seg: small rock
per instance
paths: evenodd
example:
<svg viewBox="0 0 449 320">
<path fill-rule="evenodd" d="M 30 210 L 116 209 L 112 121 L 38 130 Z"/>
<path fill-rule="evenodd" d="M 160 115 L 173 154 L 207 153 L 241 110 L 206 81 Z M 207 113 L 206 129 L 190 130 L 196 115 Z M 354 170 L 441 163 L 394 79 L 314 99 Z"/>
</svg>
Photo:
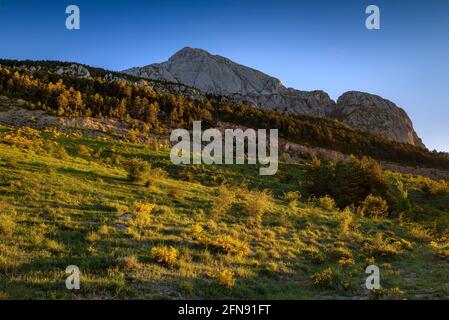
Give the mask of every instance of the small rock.
<svg viewBox="0 0 449 320">
<path fill-rule="evenodd" d="M 119 230 L 127 230 L 128 228 L 128 226 L 121 224 L 115 224 L 115 227 Z"/>
</svg>

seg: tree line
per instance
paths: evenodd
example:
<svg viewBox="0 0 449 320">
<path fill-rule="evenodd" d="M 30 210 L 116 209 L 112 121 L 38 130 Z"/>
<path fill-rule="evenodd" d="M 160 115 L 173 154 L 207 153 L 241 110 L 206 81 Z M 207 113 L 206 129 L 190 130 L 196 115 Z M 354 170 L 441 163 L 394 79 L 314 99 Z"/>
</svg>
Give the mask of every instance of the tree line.
<svg viewBox="0 0 449 320">
<path fill-rule="evenodd" d="M 448 153 L 433 152 L 408 144 L 400 143 L 359 130 L 351 128 L 335 120 L 299 115 L 290 115 L 240 104 L 234 104 L 215 96 L 206 96 L 202 99 L 193 99 L 170 93 L 156 92 L 148 82 L 138 82 L 123 76 L 128 81 L 109 81 L 104 78 L 106 72 L 101 69 L 90 69 L 92 78 L 83 78 L 47 72 L 56 62 L 40 62 L 41 70 L 31 74 L 27 69 L 19 70 L 0 61 L 0 94 L 30 101 L 37 108 L 58 116 L 75 117 L 83 116 L 104 117 L 127 121 L 139 120 L 146 124 L 153 133 L 167 133 L 173 128 L 190 128 L 193 121 L 201 120 L 204 127 L 213 126 L 219 121 L 224 121 L 247 127 L 271 129 L 279 129 L 279 135 L 289 141 L 314 147 L 325 148 L 361 157 L 365 155 L 380 160 L 395 162 L 406 165 L 439 168 L 449 170 L 449 157 Z M 28 63 L 28 67 L 33 65 Z"/>
</svg>

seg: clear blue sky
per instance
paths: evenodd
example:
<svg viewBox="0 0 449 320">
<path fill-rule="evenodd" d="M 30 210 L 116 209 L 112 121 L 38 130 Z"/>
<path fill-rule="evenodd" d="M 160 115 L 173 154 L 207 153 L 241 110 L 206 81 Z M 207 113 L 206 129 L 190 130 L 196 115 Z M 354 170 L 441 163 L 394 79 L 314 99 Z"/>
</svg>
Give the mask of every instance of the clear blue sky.
<svg viewBox="0 0 449 320">
<path fill-rule="evenodd" d="M 253 67 L 282 80 L 285 85 L 304 90 L 323 89 L 335 99 L 345 91 L 356 90 L 378 94 L 393 101 L 406 110 L 412 119 L 416 130 L 430 149 L 449 151 L 449 0 L 434 1 L 372 0 L 313 1 L 217 0 L 200 1 L 190 0 L 181 1 L 169 0 L 148 1 L 116 0 L 112 1 L 74 0 L 68 1 L 0 0 L 0 57 L 14 59 L 48 59 L 73 61 L 114 70 L 164 61 L 175 52 L 185 46 L 198 47 L 229 58 L 239 63 Z M 81 10 L 81 31 L 69 31 L 65 29 L 65 7 L 70 4 L 77 4 Z M 365 7 L 370 4 L 377 4 L 381 10 L 381 31 L 370 31 L 365 28 Z"/>
</svg>

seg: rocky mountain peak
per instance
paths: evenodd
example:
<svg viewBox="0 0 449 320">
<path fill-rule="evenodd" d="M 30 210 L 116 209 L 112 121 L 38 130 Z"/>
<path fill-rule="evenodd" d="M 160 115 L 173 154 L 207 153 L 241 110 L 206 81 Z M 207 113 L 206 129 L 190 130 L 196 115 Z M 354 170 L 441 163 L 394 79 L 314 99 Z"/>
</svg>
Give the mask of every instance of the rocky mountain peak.
<svg viewBox="0 0 449 320">
<path fill-rule="evenodd" d="M 291 114 L 297 114 L 324 117 L 330 117 L 341 121 L 353 127 L 400 142 L 410 143 L 417 146 L 424 147 L 421 140 L 413 129 L 412 122 L 404 110 L 398 107 L 392 102 L 375 95 L 354 91 L 348 92 L 341 96 L 336 104 L 323 90 L 303 91 L 285 87 L 278 78 L 272 77 L 257 70 L 239 64 L 219 55 L 213 55 L 202 49 L 186 47 L 176 53 L 165 62 L 154 64 L 139 68 L 132 68 L 122 72 L 139 77 L 155 80 L 161 80 L 186 85 L 201 90 L 202 92 L 225 96 L 231 101 Z"/>
<path fill-rule="evenodd" d="M 333 114 L 334 117 L 349 125 L 395 141 L 406 143 L 421 147 L 425 147 L 421 140 L 414 130 L 412 122 L 405 111 L 392 102 L 379 96 L 367 93 L 355 91 L 351 91 L 344 94 L 338 99 L 336 108 Z"/>
<path fill-rule="evenodd" d="M 270 94 L 277 93 L 286 89 L 279 80 L 254 69 L 238 64 L 226 58 L 217 55 L 213 55 L 204 50 L 187 47 L 177 52 L 167 61 L 162 63 L 149 65 L 141 68 L 134 68 L 123 71 L 125 73 L 155 80 L 164 80 L 172 82 L 180 83 L 194 87 L 204 92 L 209 93 L 222 95 L 237 94 Z"/>
<path fill-rule="evenodd" d="M 169 58 L 169 61 L 174 61 L 179 59 L 195 57 L 211 57 L 212 55 L 208 52 L 202 49 L 197 48 L 185 47 L 184 48 L 180 50 L 173 55 Z"/>
</svg>

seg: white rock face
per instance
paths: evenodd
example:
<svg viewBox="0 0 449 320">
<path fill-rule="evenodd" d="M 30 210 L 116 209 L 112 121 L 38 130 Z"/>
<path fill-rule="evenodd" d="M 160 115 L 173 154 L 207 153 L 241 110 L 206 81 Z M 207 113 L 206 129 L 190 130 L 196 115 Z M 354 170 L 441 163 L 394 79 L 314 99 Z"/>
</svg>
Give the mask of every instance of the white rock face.
<svg viewBox="0 0 449 320">
<path fill-rule="evenodd" d="M 217 55 L 213 55 L 201 49 L 184 48 L 171 57 L 168 61 L 162 63 L 149 65 L 145 67 L 128 69 L 122 72 L 135 76 L 155 80 L 161 80 L 186 85 L 200 90 L 207 93 L 225 96 L 232 101 L 239 103 L 245 102 L 258 107 L 286 113 L 335 118 L 353 127 L 400 142 L 404 142 L 418 146 L 424 147 L 423 143 L 414 130 L 411 120 L 404 111 L 393 103 L 380 97 L 360 92 L 348 92 L 338 99 L 338 106 L 325 92 L 320 90 L 308 92 L 285 87 L 280 80 L 248 67 L 235 63 L 228 59 Z"/>
<path fill-rule="evenodd" d="M 71 65 L 67 67 L 60 66 L 56 71 L 57 74 L 62 75 L 77 76 L 75 77 L 90 78 L 91 76 L 89 71 L 86 67 L 76 64 L 72 64 L 73 65 Z"/>
<path fill-rule="evenodd" d="M 172 56 L 168 61 L 158 64 L 153 64 L 145 67 L 128 69 L 122 72 L 135 76 L 156 80 L 162 80 L 177 83 L 181 83 L 198 89 L 206 93 L 229 96 L 234 102 L 246 102 L 259 107 L 291 113 L 305 114 L 319 116 L 325 116 L 326 108 L 336 105 L 325 92 L 319 91 L 308 92 L 287 88 L 277 79 L 254 69 L 235 63 L 228 59 L 217 55 L 213 55 L 201 49 L 184 48 Z"/>
<path fill-rule="evenodd" d="M 164 80 L 189 85 L 208 93 L 221 94 L 231 94 L 235 93 L 246 94 L 270 94 L 277 93 L 284 88 L 279 80 L 268 76 L 256 70 L 237 64 L 226 58 L 216 55 L 212 55 L 205 51 L 200 49 L 184 48 L 171 57 L 168 61 L 160 64 L 154 64 L 141 68 L 135 68 L 124 71 L 125 73 L 157 80 Z"/>
<path fill-rule="evenodd" d="M 424 148 L 426 148 L 414 130 L 412 122 L 405 111 L 397 106 L 392 102 L 375 95 L 361 92 L 352 91 L 344 94 L 338 99 L 337 107 L 333 115 L 341 121 L 349 125 L 395 141 L 407 143 Z"/>
</svg>

